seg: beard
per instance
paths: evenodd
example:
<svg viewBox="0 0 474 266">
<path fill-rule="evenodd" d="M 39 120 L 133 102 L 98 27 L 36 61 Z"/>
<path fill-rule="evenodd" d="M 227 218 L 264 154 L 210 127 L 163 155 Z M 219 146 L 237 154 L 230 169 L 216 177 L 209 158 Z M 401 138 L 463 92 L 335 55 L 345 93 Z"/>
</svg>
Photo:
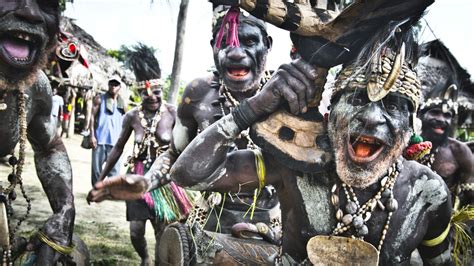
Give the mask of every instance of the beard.
<svg viewBox="0 0 474 266">
<path fill-rule="evenodd" d="M 349 136 L 349 122 L 342 122 L 336 123 L 337 119 L 331 119 L 330 121 L 328 130 L 331 142 L 333 146 L 336 165 L 336 171 L 340 180 L 350 186 L 363 189 L 373 184 L 382 178 L 385 174 L 390 166 L 400 157 L 408 142 L 411 134 L 410 130 L 406 131 L 403 129 L 393 134 L 395 137 L 392 145 L 386 145 L 384 149 L 375 160 L 369 163 L 361 165 L 353 162 L 348 153 L 348 149 L 347 145 L 352 145 L 348 142 Z M 348 114 L 341 114 L 346 116 Z"/>
<path fill-rule="evenodd" d="M 27 74 L 16 79 L 11 79 L 6 77 L 0 72 L 0 91 L 15 91 L 21 88 L 25 88 L 29 87 L 37 81 L 38 71 L 44 69 L 48 62 L 48 58 L 49 53 L 44 52 L 46 53 L 42 53 L 37 62 Z M 52 49 L 50 47 L 50 52 Z"/>
<path fill-rule="evenodd" d="M 444 124 L 443 123 L 444 128 L 444 132 L 441 134 L 435 133 L 433 127 L 440 124 L 435 122 L 429 121 L 423 121 L 422 133 L 422 137 L 426 140 L 431 141 L 435 146 L 439 145 L 443 143 L 448 139 L 451 129 L 450 125 Z"/>
</svg>

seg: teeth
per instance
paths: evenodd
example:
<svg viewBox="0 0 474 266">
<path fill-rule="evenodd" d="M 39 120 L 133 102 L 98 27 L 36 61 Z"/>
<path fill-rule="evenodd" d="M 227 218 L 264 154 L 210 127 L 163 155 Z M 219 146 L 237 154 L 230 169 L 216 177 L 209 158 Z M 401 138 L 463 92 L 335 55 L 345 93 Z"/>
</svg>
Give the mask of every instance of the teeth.
<svg viewBox="0 0 474 266">
<path fill-rule="evenodd" d="M 21 62 L 27 62 L 28 60 L 28 58 L 20 58 L 14 57 L 14 60 Z"/>
<path fill-rule="evenodd" d="M 24 33 L 16 33 L 15 36 L 16 37 L 19 39 L 21 39 L 27 41 L 31 41 L 32 38 L 28 35 Z"/>
</svg>

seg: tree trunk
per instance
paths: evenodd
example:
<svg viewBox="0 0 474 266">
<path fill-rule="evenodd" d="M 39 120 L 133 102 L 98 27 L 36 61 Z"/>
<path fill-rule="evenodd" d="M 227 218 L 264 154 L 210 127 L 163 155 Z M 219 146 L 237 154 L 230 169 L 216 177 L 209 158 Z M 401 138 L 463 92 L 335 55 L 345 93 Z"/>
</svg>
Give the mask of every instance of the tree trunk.
<svg viewBox="0 0 474 266">
<path fill-rule="evenodd" d="M 176 103 L 177 97 L 180 81 L 180 74 L 182 62 L 183 55 L 184 41 L 187 12 L 189 0 L 181 0 L 180 8 L 177 21 L 177 28 L 174 59 L 172 70 L 171 79 L 171 83 L 168 102 L 172 104 Z"/>
</svg>

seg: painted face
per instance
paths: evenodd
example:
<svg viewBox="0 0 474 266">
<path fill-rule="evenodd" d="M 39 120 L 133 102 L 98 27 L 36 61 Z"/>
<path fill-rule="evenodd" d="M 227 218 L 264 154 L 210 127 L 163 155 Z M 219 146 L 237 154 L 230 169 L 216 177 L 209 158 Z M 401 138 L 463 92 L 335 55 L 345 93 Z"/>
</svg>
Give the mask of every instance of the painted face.
<svg viewBox="0 0 474 266">
<path fill-rule="evenodd" d="M 112 80 L 108 82 L 108 93 L 113 96 L 117 95 L 119 90 L 120 90 L 121 86 L 120 82 L 119 82 L 115 80 Z"/>
<path fill-rule="evenodd" d="M 450 132 L 453 119 L 453 113 L 450 111 L 444 113 L 440 107 L 434 107 L 425 112 L 421 117 L 422 123 L 422 136 L 428 140 L 436 142 L 441 142 L 447 139 Z"/>
<path fill-rule="evenodd" d="M 45 63 L 49 52 L 56 42 L 56 37 L 59 27 L 59 9 L 58 0 L 0 0 L 0 81 L 6 82 L 11 84 L 23 79 L 39 68 Z"/>
<path fill-rule="evenodd" d="M 157 110 L 161 107 L 162 99 L 162 91 L 160 87 L 156 86 L 150 89 L 150 93 L 149 94 L 148 90 L 144 89 L 140 91 L 140 96 L 142 101 L 142 105 L 144 109 L 148 111 L 152 111 L 152 112 Z"/>
<path fill-rule="evenodd" d="M 216 48 L 215 43 L 213 43 L 214 62 L 217 69 L 223 79 L 224 84 L 232 91 L 246 91 L 250 89 L 255 89 L 259 83 L 264 70 L 265 70 L 266 59 L 271 43 L 266 37 L 266 34 L 262 34 L 262 30 L 258 26 L 245 23 L 240 23 L 238 29 L 240 47 L 226 47 L 225 38 L 223 40 L 220 48 Z"/>
<path fill-rule="evenodd" d="M 335 153 L 337 173 L 342 181 L 351 186 L 362 188 L 366 187 L 374 183 L 385 174 L 388 168 L 401 154 L 411 134 L 411 129 L 409 125 L 410 110 L 411 104 L 407 99 L 397 93 L 390 93 L 383 100 L 376 102 L 371 102 L 368 98 L 366 90 L 358 89 L 343 91 L 332 108 L 329 119 L 329 133 Z"/>
</svg>

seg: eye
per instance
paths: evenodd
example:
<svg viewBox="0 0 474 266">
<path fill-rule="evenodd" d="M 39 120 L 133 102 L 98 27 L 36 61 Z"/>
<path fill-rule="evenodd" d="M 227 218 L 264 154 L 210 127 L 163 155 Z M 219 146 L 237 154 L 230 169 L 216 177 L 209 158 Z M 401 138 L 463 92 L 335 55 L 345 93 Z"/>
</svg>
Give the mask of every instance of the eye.
<svg viewBox="0 0 474 266">
<path fill-rule="evenodd" d="M 384 103 L 385 109 L 388 111 L 396 111 L 400 108 L 399 107 L 396 103 L 392 102 L 386 102 L 388 103 Z"/>
<path fill-rule="evenodd" d="M 248 46 L 252 46 L 256 44 L 258 42 L 254 39 L 246 39 L 245 41 L 245 45 Z"/>
<path fill-rule="evenodd" d="M 443 113 L 443 116 L 447 119 L 451 119 L 453 115 L 452 114 L 451 112 L 446 112 L 448 113 Z"/>
<path fill-rule="evenodd" d="M 360 92 L 354 92 L 354 93 L 348 96 L 347 102 L 352 105 L 355 106 L 359 106 L 363 105 L 367 103 L 367 96 Z"/>
</svg>

